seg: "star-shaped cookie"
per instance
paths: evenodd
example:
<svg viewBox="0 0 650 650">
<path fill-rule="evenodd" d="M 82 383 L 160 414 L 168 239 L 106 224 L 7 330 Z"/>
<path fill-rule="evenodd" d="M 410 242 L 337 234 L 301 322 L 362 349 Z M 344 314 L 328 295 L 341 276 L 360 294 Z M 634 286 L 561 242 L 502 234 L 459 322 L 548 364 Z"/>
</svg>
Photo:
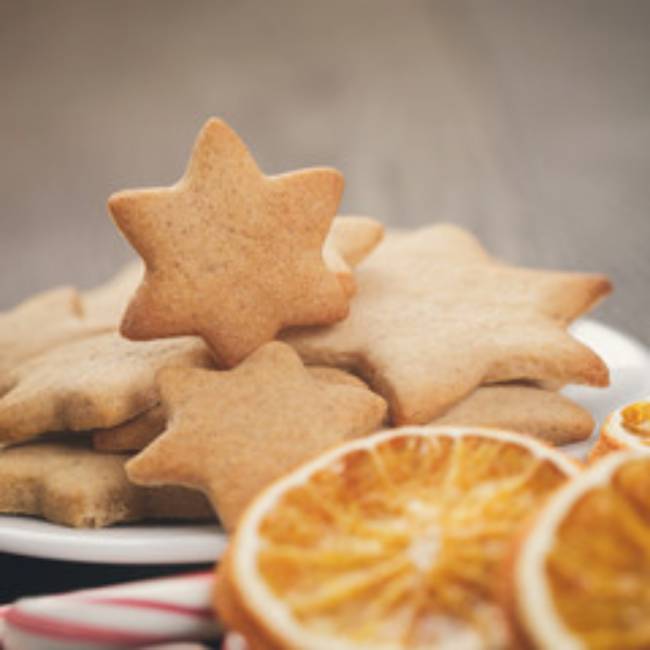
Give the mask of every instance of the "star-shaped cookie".
<svg viewBox="0 0 650 650">
<path fill-rule="evenodd" d="M 286 326 L 328 324 L 344 318 L 348 311 L 348 293 L 323 261 L 323 246 L 343 191 L 343 175 L 331 168 L 314 168 L 273 176 L 264 176 L 241 139 L 222 120 L 210 119 L 201 130 L 184 176 L 172 187 L 121 191 L 108 199 L 114 221 L 146 263 L 145 276 L 122 321 L 121 330 L 126 337 L 139 340 L 180 335 L 200 335 L 208 342 L 220 364 L 234 366 Z"/>
<path fill-rule="evenodd" d="M 106 323 L 85 317 L 82 299 L 79 293 L 73 287 L 62 287 L 38 294 L 26 300 L 12 309 L 0 314 L 0 385 L 3 376 L 24 361 L 64 343 L 98 334 L 112 329 Z"/>
<path fill-rule="evenodd" d="M 593 306 L 612 289 L 604 276 L 531 270 L 509 266 L 490 257 L 472 235 L 451 225 L 437 225 L 417 231 L 389 236 L 356 271 L 358 290 L 347 319 L 330 327 L 298 328 L 283 336 L 309 364 L 335 365 L 356 372 L 388 400 L 394 424 L 428 423 L 482 384 L 526 379 L 605 386 L 608 382 L 608 371 L 600 357 L 566 333 L 567 323 Z"/>
<path fill-rule="evenodd" d="M 99 451 L 110 452 L 139 451 L 147 446 L 165 430 L 167 423 L 167 415 L 163 404 L 159 403 L 150 409 L 128 421 L 111 428 L 94 430 L 92 438 L 94 448 Z M 356 376 L 336 368 L 315 366 L 308 368 L 309 373 L 316 379 L 329 383 L 353 385 L 358 387 L 367 388 L 366 384 Z"/>
<path fill-rule="evenodd" d="M 127 478 L 123 467 L 129 456 L 121 454 L 100 454 L 92 451 L 80 441 L 52 442 L 42 443 L 41 441 L 0 450 L 0 513 L 34 515 L 61 524 L 77 527 L 95 528 L 123 522 L 150 519 L 208 520 L 213 518 L 211 507 L 203 495 L 195 491 L 174 487 L 148 489 L 133 485 Z"/>
<path fill-rule="evenodd" d="M 369 217 L 361 216 L 343 215 L 335 217 L 323 246 L 323 257 L 328 268 L 335 273 L 349 294 L 353 295 L 356 289 L 353 270 L 379 243 L 383 236 L 383 226 L 377 221 Z M 123 315 L 144 274 L 144 269 L 140 260 L 128 264 L 106 282 L 81 294 L 81 301 L 76 297 L 77 307 L 83 314 L 88 325 L 93 327 L 95 331 L 118 329 Z"/>
<path fill-rule="evenodd" d="M 0 387 L 0 443 L 14 443 L 53 431 L 84 431 L 115 426 L 150 408 L 159 401 L 155 383 L 155 376 L 158 370 L 169 366 L 210 367 L 213 363 L 211 354 L 204 342 L 194 336 L 170 340 L 143 342 L 135 342 L 124 339 L 116 333 L 108 333 L 57 347 L 20 365 L 7 375 Z"/>
<path fill-rule="evenodd" d="M 589 412 L 560 393 L 530 385 L 512 383 L 481 386 L 464 399 L 450 408 L 445 414 L 430 423 L 433 425 L 468 426 L 486 427 L 509 430 L 532 435 L 542 439 L 553 445 L 562 445 L 587 439 L 593 432 L 595 423 Z"/>
<path fill-rule="evenodd" d="M 307 459 L 346 439 L 366 434 L 376 429 L 383 420 L 386 410 L 385 400 L 365 388 L 318 378 L 306 369 L 298 356 L 290 347 L 277 341 L 263 346 L 235 369 L 228 371 L 211 371 L 180 369 L 163 370 L 158 376 L 160 395 L 170 417 L 166 431 L 142 452 L 127 464 L 127 473 L 134 482 L 145 485 L 175 484 L 201 489 L 210 498 L 226 528 L 231 529 L 243 508 L 262 487 Z"/>
</svg>

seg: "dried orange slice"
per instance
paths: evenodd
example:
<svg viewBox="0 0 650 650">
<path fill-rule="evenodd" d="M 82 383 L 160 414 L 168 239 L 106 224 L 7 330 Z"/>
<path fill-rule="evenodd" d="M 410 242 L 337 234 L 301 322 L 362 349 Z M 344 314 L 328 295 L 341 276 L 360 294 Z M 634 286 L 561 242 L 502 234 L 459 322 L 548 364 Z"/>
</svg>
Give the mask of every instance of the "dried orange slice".
<svg viewBox="0 0 650 650">
<path fill-rule="evenodd" d="M 498 648 L 508 643 L 507 627 L 496 598 L 500 565 L 514 532 L 545 497 L 578 471 L 578 466 L 564 454 L 532 438 L 508 432 L 475 428 L 423 427 L 391 430 L 339 446 L 284 477 L 263 492 L 241 518 L 223 573 L 225 587 L 217 597 L 217 609 L 228 624 L 245 635 L 253 649 L 288 648 L 299 650 L 402 650 L 408 648 Z"/>
<path fill-rule="evenodd" d="M 650 451 L 650 397 L 627 405 L 618 409 L 608 416 L 601 429 L 599 438 L 590 455 L 590 461 L 596 460 L 612 451 L 628 450 Z"/>
<path fill-rule="evenodd" d="M 626 650 L 650 648 L 650 454 L 627 452 L 613 454 L 595 464 L 551 498 L 520 547 L 513 566 L 511 591 L 514 616 L 531 645 L 535 648 L 553 650 L 595 649 Z"/>
</svg>

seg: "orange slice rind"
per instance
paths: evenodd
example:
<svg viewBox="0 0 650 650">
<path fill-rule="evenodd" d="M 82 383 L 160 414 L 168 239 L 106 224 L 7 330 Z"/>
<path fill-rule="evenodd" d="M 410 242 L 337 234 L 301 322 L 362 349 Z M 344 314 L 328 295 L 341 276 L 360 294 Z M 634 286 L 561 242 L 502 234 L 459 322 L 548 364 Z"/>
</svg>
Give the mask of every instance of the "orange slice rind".
<svg viewBox="0 0 650 650">
<path fill-rule="evenodd" d="M 515 532 L 546 496 L 579 470 L 577 465 L 562 453 L 532 438 L 508 432 L 476 428 L 440 427 L 409 427 L 373 435 L 335 448 L 274 483 L 258 497 L 240 521 L 224 571 L 239 612 L 237 619 L 255 637 L 254 648 L 288 648 L 316 650 L 403 650 L 407 648 L 504 648 L 509 634 L 497 600 L 500 565 Z"/>
<path fill-rule="evenodd" d="M 513 566 L 510 593 L 514 619 L 530 646 L 543 650 L 605 649 L 628 650 L 650 647 L 650 453 L 624 452 L 613 454 L 595 464 L 556 493 L 542 510 L 517 551 Z"/>
<path fill-rule="evenodd" d="M 608 416 L 601 429 L 599 437 L 590 454 L 590 461 L 594 461 L 613 451 L 627 450 L 650 451 L 650 396 L 617 409 Z"/>
</svg>

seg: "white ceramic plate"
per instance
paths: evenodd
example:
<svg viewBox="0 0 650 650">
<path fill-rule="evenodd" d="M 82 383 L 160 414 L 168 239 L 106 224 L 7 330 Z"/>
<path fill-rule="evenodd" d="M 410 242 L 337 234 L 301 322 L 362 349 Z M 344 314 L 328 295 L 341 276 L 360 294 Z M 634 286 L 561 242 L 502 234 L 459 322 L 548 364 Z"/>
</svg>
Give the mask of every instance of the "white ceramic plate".
<svg viewBox="0 0 650 650">
<path fill-rule="evenodd" d="M 128 525 L 96 530 L 75 530 L 26 517 L 0 516 L 0 551 L 30 556 L 62 560 L 118 564 L 177 564 L 211 562 L 221 555 L 226 545 L 226 536 L 218 526 L 168 525 L 146 526 Z M 607 390 L 572 386 L 563 392 L 588 409 L 600 423 L 609 412 L 622 404 L 650 394 L 650 354 L 643 345 L 614 329 L 592 321 L 585 320 L 575 324 L 572 329 L 574 335 L 599 353 L 609 366 L 611 374 L 611 385 Z M 593 440 L 563 448 L 575 456 L 583 456 L 593 442 Z"/>
<path fill-rule="evenodd" d="M 0 516 L 0 552 L 67 561 L 119 564 L 184 564 L 211 562 L 221 556 L 226 545 L 226 536 L 220 527 L 213 525 L 126 525 L 94 530 L 68 528 L 29 517 Z"/>
</svg>

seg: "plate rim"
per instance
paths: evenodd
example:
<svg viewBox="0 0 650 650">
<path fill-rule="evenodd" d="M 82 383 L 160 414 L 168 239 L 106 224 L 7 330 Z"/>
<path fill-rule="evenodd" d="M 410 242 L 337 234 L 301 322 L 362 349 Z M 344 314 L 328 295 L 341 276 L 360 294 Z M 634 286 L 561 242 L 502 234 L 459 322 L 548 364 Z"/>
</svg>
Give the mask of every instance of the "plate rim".
<svg viewBox="0 0 650 650">
<path fill-rule="evenodd" d="M 26 515 L 0 515 L 0 552 L 29 557 L 87 563 L 122 565 L 186 564 L 210 562 L 221 557 L 227 543 L 227 535 L 218 524 L 178 524 L 170 525 L 160 524 L 115 526 L 99 529 L 81 529 L 71 528 Z"/>
</svg>

